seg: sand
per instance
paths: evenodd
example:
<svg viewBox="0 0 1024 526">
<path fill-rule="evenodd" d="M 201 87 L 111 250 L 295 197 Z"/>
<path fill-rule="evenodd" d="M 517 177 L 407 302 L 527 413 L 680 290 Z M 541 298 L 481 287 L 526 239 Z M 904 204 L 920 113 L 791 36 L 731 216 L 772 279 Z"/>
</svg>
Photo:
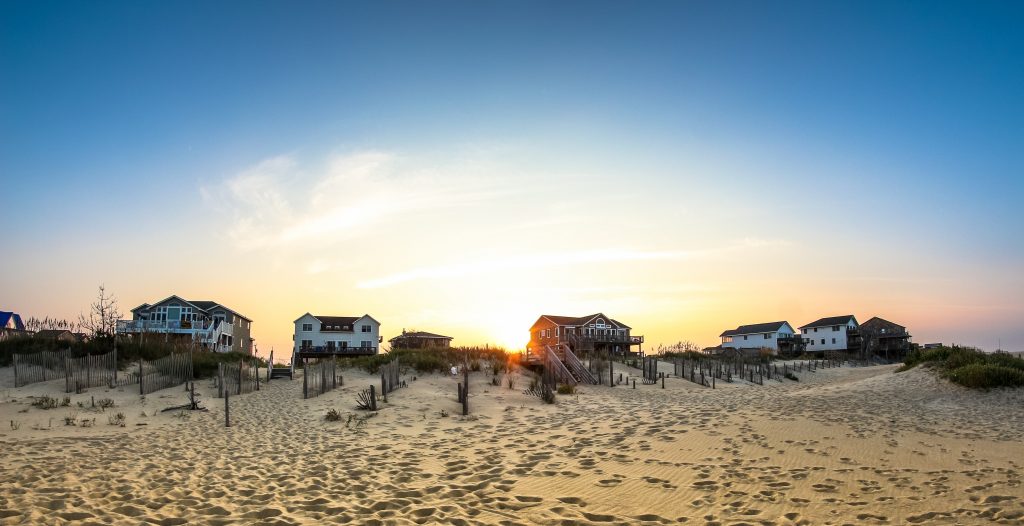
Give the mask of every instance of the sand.
<svg viewBox="0 0 1024 526">
<path fill-rule="evenodd" d="M 61 395 L 58 383 L 40 384 L 18 389 L 0 387 L 0 449 L 0 524 L 433 524 L 1024 524 L 1024 444 L 1024 390 L 967 391 L 918 370 L 895 374 L 892 366 L 828 369 L 800 374 L 801 382 L 719 383 L 714 391 L 671 377 L 665 386 L 609 387 L 588 386 L 550 407 L 521 391 L 529 381 L 521 377 L 515 390 L 490 385 L 488 372 L 473 374 L 469 418 L 458 416 L 455 380 L 445 376 L 406 377 L 409 387 L 394 392 L 374 417 L 354 409 L 354 394 L 376 379 L 356 371 L 346 371 L 344 388 L 310 400 L 301 400 L 301 379 L 272 381 L 260 391 L 231 399 L 232 428 L 223 427 L 223 401 L 213 398 L 210 381 L 197 382 L 207 413 L 157 413 L 161 408 L 186 402 L 181 387 L 148 394 L 144 402 L 128 388 L 121 392 L 98 389 L 72 397 L 72 405 L 102 397 L 115 398 L 116 407 L 100 414 L 83 407 L 77 417 L 97 418 L 95 427 L 64 426 L 65 408 L 46 411 L 29 407 L 30 395 Z M 126 427 L 108 425 L 110 411 L 126 413 Z M 342 412 L 341 422 L 326 422 L 323 417 L 329 407 Z M 9 429 L 9 420 L 20 421 L 20 429 Z"/>
</svg>

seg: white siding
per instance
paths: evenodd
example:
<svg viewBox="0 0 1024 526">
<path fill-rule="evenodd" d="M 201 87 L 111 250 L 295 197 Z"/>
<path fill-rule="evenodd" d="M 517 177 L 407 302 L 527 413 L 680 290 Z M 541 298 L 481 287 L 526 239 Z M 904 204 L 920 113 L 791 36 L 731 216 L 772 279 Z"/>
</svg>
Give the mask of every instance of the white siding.
<svg viewBox="0 0 1024 526">
<path fill-rule="evenodd" d="M 313 347 L 325 347 L 330 342 L 345 342 L 348 347 L 361 347 L 363 341 L 370 341 L 369 346 L 376 348 L 379 353 L 380 324 L 366 314 L 354 322 L 352 332 L 342 331 L 321 331 L 321 322 L 312 315 L 308 314 L 300 318 L 295 323 L 293 349 L 297 352 L 304 340 L 308 340 Z M 362 325 L 370 326 L 369 332 L 362 332 Z M 312 327 L 309 331 L 303 330 L 306 323 Z"/>
<path fill-rule="evenodd" d="M 736 335 L 732 335 L 732 341 L 722 343 L 722 347 L 743 349 L 741 348 L 766 348 L 778 351 L 778 339 L 779 335 L 791 335 L 795 333 L 788 323 L 782 325 L 779 331 L 766 333 L 755 333 Z"/>
<path fill-rule="evenodd" d="M 803 337 L 808 340 L 807 351 L 847 350 L 847 337 L 846 328 L 858 328 L 857 323 L 852 319 L 844 325 L 808 328 L 803 330 Z"/>
</svg>

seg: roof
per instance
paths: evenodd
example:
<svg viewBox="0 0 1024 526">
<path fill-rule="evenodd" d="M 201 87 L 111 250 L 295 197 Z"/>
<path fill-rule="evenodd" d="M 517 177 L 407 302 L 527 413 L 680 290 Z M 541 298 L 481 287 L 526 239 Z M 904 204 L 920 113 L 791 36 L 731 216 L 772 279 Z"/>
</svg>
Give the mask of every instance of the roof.
<svg viewBox="0 0 1024 526">
<path fill-rule="evenodd" d="M 56 338 L 65 334 L 73 335 L 70 330 L 62 329 L 48 329 L 44 330 L 40 330 L 35 333 L 34 337 L 41 338 Z"/>
<path fill-rule="evenodd" d="M 353 317 L 351 316 L 331 316 L 317 315 L 307 312 L 292 322 L 296 323 L 304 317 L 309 316 L 319 321 L 323 324 L 332 326 L 337 325 L 351 325 L 360 319 L 367 318 L 381 326 L 381 323 L 368 314 Z"/>
<path fill-rule="evenodd" d="M 861 324 L 862 327 L 869 326 L 880 323 L 895 326 L 905 330 L 906 327 L 884 319 L 876 316 Z"/>
<path fill-rule="evenodd" d="M 199 301 L 188 300 L 176 295 L 172 295 L 154 304 L 143 303 L 130 311 L 133 312 L 150 308 L 159 305 L 172 299 L 176 299 L 187 304 L 197 308 L 202 311 L 207 312 L 215 308 L 221 308 L 247 321 L 252 322 L 253 320 L 228 307 L 221 303 L 207 300 L 197 300 Z"/>
<path fill-rule="evenodd" d="M 410 332 L 405 332 L 402 334 L 389 339 L 389 342 L 404 338 L 436 339 L 443 339 L 452 340 L 454 337 L 447 336 L 421 331 L 414 331 Z"/>
<path fill-rule="evenodd" d="M 799 327 L 799 329 L 818 327 L 826 326 L 845 325 L 851 320 L 857 323 L 856 318 L 852 315 L 844 315 L 842 316 L 837 316 L 822 318 L 814 322 Z"/>
<path fill-rule="evenodd" d="M 788 325 L 788 322 L 784 321 L 775 321 L 777 322 L 772 322 L 744 325 L 740 326 L 736 329 L 724 331 L 720 336 L 723 337 L 728 336 L 750 334 L 776 332 L 780 330 L 784 325 Z"/>
<path fill-rule="evenodd" d="M 596 313 L 590 315 L 578 317 L 551 315 L 541 315 L 539 319 L 546 319 L 559 326 L 580 326 L 585 325 L 595 318 L 600 317 L 606 320 L 606 322 L 618 328 L 630 329 L 632 328 L 601 313 Z"/>
<path fill-rule="evenodd" d="M 0 329 L 7 328 L 8 323 L 13 319 L 15 330 L 25 330 L 24 324 L 21 318 L 17 313 L 4 311 L 0 311 Z"/>
</svg>

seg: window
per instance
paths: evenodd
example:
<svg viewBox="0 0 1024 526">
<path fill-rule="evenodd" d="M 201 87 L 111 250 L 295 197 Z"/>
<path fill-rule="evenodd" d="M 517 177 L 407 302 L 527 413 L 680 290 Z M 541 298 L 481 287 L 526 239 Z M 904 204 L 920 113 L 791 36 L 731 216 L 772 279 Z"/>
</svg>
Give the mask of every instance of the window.
<svg viewBox="0 0 1024 526">
<path fill-rule="evenodd" d="M 348 348 L 348 342 L 346 341 L 339 341 L 338 344 L 339 348 L 344 349 Z"/>
<path fill-rule="evenodd" d="M 302 325 L 302 331 L 305 332 L 310 332 L 314 329 L 312 329 L 312 324 L 310 323 L 305 323 L 303 324 Z"/>
<path fill-rule="evenodd" d="M 818 332 L 818 328 L 815 327 L 814 330 L 815 333 Z"/>
<path fill-rule="evenodd" d="M 370 341 L 361 341 L 361 348 L 369 348 L 372 346 L 372 342 Z"/>
<path fill-rule="evenodd" d="M 361 325 L 361 332 L 365 333 L 369 333 L 372 330 L 370 325 L 364 324 L 365 325 Z"/>
<path fill-rule="evenodd" d="M 825 340 L 823 337 L 821 340 L 821 344 L 823 345 L 825 344 Z"/>
<path fill-rule="evenodd" d="M 748 340 L 748 336 L 746 335 L 744 335 L 743 338 L 745 341 Z"/>
<path fill-rule="evenodd" d="M 763 338 L 767 340 L 767 339 L 771 339 L 771 334 L 769 333 L 765 333 L 763 336 Z"/>
<path fill-rule="evenodd" d="M 836 338 L 832 338 L 832 344 L 836 344 Z"/>
<path fill-rule="evenodd" d="M 838 332 L 840 330 L 839 326 L 833 326 L 833 332 Z"/>
<path fill-rule="evenodd" d="M 333 341 L 326 341 L 327 345 L 326 346 L 328 350 L 334 350 L 335 346 L 335 342 Z"/>
<path fill-rule="evenodd" d="M 312 340 L 301 340 L 301 347 L 304 348 L 312 348 Z"/>
</svg>

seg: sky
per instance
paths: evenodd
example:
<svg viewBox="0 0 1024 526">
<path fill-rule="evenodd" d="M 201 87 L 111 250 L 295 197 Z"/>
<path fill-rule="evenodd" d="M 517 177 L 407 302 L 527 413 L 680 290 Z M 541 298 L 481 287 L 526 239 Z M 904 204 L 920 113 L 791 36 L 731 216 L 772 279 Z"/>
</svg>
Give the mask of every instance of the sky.
<svg viewBox="0 0 1024 526">
<path fill-rule="evenodd" d="M 251 318 L 259 354 L 292 347 L 293 321 L 304 313 L 374 316 L 386 340 L 408 328 L 453 335 L 456 343 L 522 347 L 537 316 L 606 313 L 646 337 L 645 350 L 684 340 L 714 346 L 723 330 L 749 323 L 785 320 L 796 326 L 831 315 L 879 316 L 907 326 L 916 340 L 1024 350 L 1024 31 L 1024 4 L 1017 2 L 275 2 L 0 2 L 0 218 L 4 223 L 0 308 L 28 316 L 74 318 L 87 309 L 101 283 L 118 298 L 122 311 L 169 296 L 218 301 Z"/>
</svg>

